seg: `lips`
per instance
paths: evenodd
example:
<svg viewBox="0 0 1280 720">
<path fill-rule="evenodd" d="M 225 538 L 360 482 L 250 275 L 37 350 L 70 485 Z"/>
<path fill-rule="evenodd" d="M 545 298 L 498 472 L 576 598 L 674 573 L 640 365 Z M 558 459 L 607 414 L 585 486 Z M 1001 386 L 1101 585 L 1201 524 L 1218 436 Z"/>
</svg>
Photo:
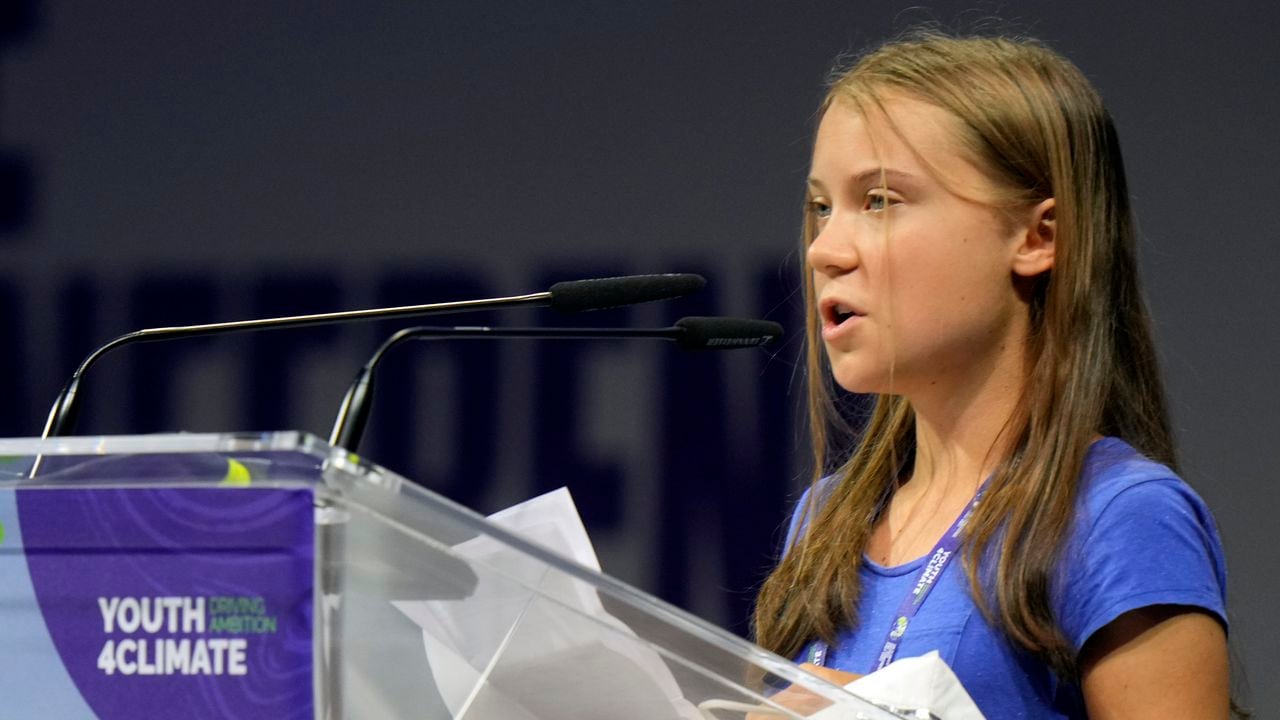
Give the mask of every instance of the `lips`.
<svg viewBox="0 0 1280 720">
<path fill-rule="evenodd" d="M 861 308 L 850 302 L 832 298 L 823 300 L 820 304 L 820 311 L 823 323 L 824 333 L 834 331 L 865 315 Z"/>
</svg>

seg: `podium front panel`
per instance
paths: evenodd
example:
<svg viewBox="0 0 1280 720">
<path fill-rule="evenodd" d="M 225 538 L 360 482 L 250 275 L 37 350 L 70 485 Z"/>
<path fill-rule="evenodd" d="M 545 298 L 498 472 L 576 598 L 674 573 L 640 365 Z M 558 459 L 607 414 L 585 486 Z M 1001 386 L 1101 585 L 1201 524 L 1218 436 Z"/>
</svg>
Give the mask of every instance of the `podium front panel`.
<svg viewBox="0 0 1280 720">
<path fill-rule="evenodd" d="M 749 709 L 768 717 L 799 717 L 771 700 L 781 687 L 810 694 L 822 720 L 899 717 L 800 670 L 796 666 L 646 594 L 504 530 L 475 513 L 386 470 L 301 433 L 173 435 L 0 440 L 0 697 L 5 716 L 55 718 L 445 718 L 482 720 L 640 718 L 742 718 Z"/>
</svg>

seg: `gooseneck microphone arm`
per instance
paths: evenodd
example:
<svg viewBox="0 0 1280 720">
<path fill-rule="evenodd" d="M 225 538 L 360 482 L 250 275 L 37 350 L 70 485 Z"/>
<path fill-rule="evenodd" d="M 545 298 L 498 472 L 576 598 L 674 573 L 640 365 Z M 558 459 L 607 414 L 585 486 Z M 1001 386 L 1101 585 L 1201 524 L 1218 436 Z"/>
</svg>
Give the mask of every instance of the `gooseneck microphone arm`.
<svg viewBox="0 0 1280 720">
<path fill-rule="evenodd" d="M 324 324 L 335 324 L 367 319 L 372 320 L 466 311 L 480 309 L 508 307 L 529 304 L 547 304 L 551 293 L 544 292 L 526 295 L 482 300 L 359 310 L 183 326 L 163 327 L 139 330 L 119 336 L 96 349 L 82 361 L 60 393 L 50 411 L 42 437 L 65 436 L 74 425 L 78 408 L 76 401 L 81 378 L 98 359 L 115 348 L 129 344 L 151 342 L 203 335 L 301 327 Z"/>
<path fill-rule="evenodd" d="M 73 429 L 78 407 L 76 401 L 81 380 L 89 368 L 106 353 L 123 345 L 208 335 L 290 328 L 368 320 L 378 320 L 522 306 L 548 306 L 561 312 L 578 312 L 680 297 L 702 289 L 706 279 L 694 274 L 658 274 L 581 280 L 556 283 L 544 292 L 505 297 L 291 316 L 205 324 L 144 329 L 122 335 L 97 348 L 82 361 L 63 388 L 52 406 L 41 437 L 65 436 Z"/>
<path fill-rule="evenodd" d="M 371 411 L 376 370 L 387 351 L 409 340 L 446 339 L 602 339 L 650 338 L 674 341 L 684 350 L 730 349 L 763 346 L 783 335 L 782 326 L 768 321 L 721 317 L 687 317 L 668 328 L 495 328 L 482 326 L 462 327 L 410 327 L 396 332 L 381 344 L 359 372 L 344 396 L 329 439 L 331 445 L 356 453 Z"/>
</svg>

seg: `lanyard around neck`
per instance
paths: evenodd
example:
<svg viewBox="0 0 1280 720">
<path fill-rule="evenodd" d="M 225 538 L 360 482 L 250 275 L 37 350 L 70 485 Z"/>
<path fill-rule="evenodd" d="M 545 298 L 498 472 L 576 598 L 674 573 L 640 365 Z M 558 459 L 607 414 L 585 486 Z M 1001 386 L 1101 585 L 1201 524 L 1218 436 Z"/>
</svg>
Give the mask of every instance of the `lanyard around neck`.
<svg viewBox="0 0 1280 720">
<path fill-rule="evenodd" d="M 914 584 L 900 605 L 888 631 L 886 639 L 871 671 L 879 670 L 891 663 L 903 641 L 911 621 L 922 606 L 943 573 L 959 550 L 961 532 L 977 507 L 986 487 L 985 481 L 966 508 L 942 536 L 929 555 Z M 810 645 L 807 655 L 807 662 L 823 667 L 827 661 L 830 649 L 827 643 L 819 639 Z"/>
</svg>

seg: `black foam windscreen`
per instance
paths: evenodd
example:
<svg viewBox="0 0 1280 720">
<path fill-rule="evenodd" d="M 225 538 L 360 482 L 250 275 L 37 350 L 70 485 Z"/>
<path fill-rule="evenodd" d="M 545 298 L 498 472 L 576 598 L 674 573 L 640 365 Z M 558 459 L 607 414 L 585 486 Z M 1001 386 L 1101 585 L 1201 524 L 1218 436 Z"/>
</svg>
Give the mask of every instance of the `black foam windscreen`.
<svg viewBox="0 0 1280 720">
<path fill-rule="evenodd" d="M 639 303 L 677 298 L 694 293 L 703 288 L 706 283 L 704 278 L 695 274 L 652 274 L 559 282 L 550 287 L 550 307 L 560 312 L 575 312 L 611 308 Z"/>
<path fill-rule="evenodd" d="M 682 349 L 725 349 L 766 345 L 781 337 L 784 333 L 782 326 L 775 322 L 753 319 L 746 319 L 723 317 L 686 317 L 676 322 L 676 327 L 684 331 L 675 340 Z"/>
</svg>

